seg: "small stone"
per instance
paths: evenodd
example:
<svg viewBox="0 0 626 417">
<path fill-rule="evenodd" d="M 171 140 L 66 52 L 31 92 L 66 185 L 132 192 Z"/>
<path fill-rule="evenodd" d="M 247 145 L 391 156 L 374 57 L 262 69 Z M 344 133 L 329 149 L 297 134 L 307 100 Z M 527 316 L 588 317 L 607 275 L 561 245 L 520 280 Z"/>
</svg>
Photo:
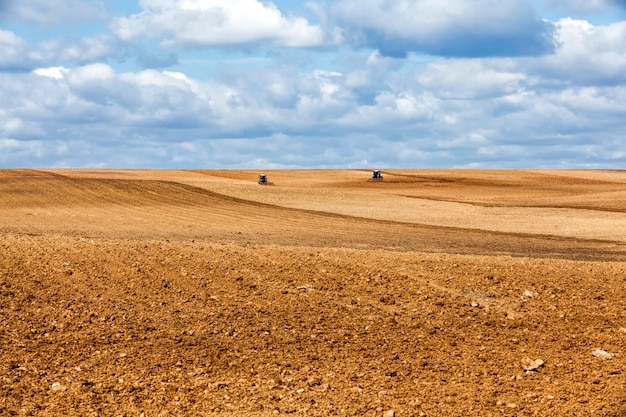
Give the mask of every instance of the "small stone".
<svg viewBox="0 0 626 417">
<path fill-rule="evenodd" d="M 56 382 L 51 385 L 51 386 L 52 391 L 59 392 L 64 391 L 68 388 L 66 386 L 58 382 Z"/>
<path fill-rule="evenodd" d="M 393 410 L 390 410 L 386 411 L 383 415 L 383 417 L 395 417 L 395 411 Z"/>
<path fill-rule="evenodd" d="M 597 349 L 591 354 L 595 357 L 602 359 L 610 360 L 612 359 L 612 355 L 609 353 L 605 351 L 600 349 Z"/>
<path fill-rule="evenodd" d="M 479 306 L 479 303 L 475 301 L 473 301 L 470 303 L 471 307 L 474 307 L 475 308 Z"/>
<path fill-rule="evenodd" d="M 537 370 L 545 365 L 545 362 L 541 359 L 532 360 L 528 358 L 524 358 L 526 359 L 522 360 L 522 365 L 523 369 L 527 372 L 536 372 Z"/>
<path fill-rule="evenodd" d="M 511 408 L 512 409 L 517 408 L 517 404 L 513 403 L 507 403 L 507 408 Z"/>
<path fill-rule="evenodd" d="M 619 330 L 619 332 L 624 333 L 626 333 L 626 327 L 621 327 Z"/>
<path fill-rule="evenodd" d="M 526 290 L 523 292 L 523 296 L 529 298 L 533 298 L 535 295 L 532 291 Z"/>
</svg>

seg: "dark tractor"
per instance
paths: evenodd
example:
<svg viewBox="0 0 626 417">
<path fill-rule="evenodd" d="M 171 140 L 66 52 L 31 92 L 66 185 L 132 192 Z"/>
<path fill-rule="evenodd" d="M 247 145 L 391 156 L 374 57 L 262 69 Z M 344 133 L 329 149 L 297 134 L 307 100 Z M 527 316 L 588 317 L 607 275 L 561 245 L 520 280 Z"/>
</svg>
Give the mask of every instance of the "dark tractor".
<svg viewBox="0 0 626 417">
<path fill-rule="evenodd" d="M 371 178 L 367 181 L 374 182 L 378 182 L 383 181 L 383 177 L 380 171 L 381 170 L 374 170 L 372 173 Z"/>
<path fill-rule="evenodd" d="M 258 184 L 261 185 L 274 185 L 274 183 L 268 181 L 266 174 L 261 174 L 259 175 Z"/>
</svg>

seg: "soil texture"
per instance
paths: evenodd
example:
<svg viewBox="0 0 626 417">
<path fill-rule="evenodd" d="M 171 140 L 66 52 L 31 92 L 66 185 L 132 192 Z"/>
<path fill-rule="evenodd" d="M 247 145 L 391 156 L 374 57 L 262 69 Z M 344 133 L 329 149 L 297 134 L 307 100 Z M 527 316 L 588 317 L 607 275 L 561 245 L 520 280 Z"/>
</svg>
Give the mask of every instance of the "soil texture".
<svg viewBox="0 0 626 417">
<path fill-rule="evenodd" d="M 26 170 L 0 170 L 0 415 L 67 416 L 274 416 L 589 416 L 626 417 L 626 171 L 512 170 L 383 170 L 383 182 L 369 182 L 370 170 L 278 170 L 265 172 L 274 186 L 258 185 L 256 171 L 187 171 L 64 169 Z"/>
</svg>

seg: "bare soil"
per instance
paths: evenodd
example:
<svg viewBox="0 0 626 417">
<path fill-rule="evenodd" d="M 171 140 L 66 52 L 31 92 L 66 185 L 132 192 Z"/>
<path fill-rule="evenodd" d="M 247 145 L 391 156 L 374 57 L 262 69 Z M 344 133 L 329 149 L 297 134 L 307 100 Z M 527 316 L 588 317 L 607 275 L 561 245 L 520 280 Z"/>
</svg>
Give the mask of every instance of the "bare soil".
<svg viewBox="0 0 626 417">
<path fill-rule="evenodd" d="M 383 170 L 384 182 L 368 182 L 369 170 L 286 170 L 265 172 L 275 186 L 259 186 L 255 171 L 48 170 L 0 170 L 0 415 L 85 416 L 233 415 L 238 416 L 302 415 L 407 416 L 626 416 L 626 171 L 575 171 Z M 611 355 L 602 359 L 598 349 Z"/>
</svg>

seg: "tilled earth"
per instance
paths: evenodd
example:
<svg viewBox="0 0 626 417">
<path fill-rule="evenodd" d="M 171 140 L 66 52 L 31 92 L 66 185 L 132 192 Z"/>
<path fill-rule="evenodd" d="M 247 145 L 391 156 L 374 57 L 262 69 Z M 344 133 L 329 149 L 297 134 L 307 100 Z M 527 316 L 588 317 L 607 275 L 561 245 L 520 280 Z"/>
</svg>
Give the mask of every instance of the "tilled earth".
<svg viewBox="0 0 626 417">
<path fill-rule="evenodd" d="M 324 171 L 325 181 L 317 171 L 269 172 L 276 187 L 258 187 L 253 171 L 166 172 L 154 171 L 0 170 L 0 415 L 223 415 L 518 416 L 626 416 L 626 229 L 622 228 L 626 209 L 626 172 L 592 172 L 388 171 L 382 184 L 367 183 L 367 171 Z M 503 219 L 521 211 L 529 215 L 519 225 Z M 441 211 L 428 217 L 419 210 L 437 203 Z M 603 236 L 606 221 L 614 225 L 615 239 Z M 480 228 L 475 219 L 488 213 L 495 218 Z"/>
</svg>

